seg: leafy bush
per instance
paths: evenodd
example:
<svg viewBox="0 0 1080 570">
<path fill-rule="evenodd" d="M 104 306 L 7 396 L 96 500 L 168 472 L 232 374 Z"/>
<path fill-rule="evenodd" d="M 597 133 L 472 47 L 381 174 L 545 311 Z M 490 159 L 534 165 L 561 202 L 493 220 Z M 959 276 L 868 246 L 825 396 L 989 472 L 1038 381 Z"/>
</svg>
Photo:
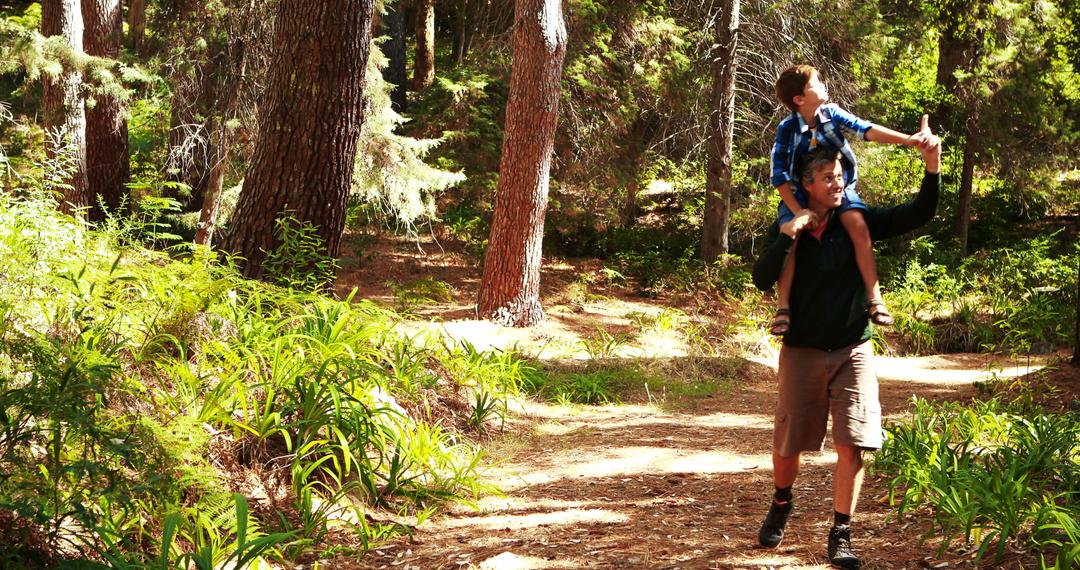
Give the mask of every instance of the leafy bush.
<svg viewBox="0 0 1080 570">
<path fill-rule="evenodd" d="M 927 510 L 935 524 L 922 539 L 941 535 L 941 551 L 959 542 L 974 545 L 977 560 L 992 552 L 998 561 L 1010 545 L 1035 548 L 1043 556 L 1056 550 L 1065 568 L 1077 560 L 1078 545 L 1075 521 L 1080 515 L 1080 427 L 1076 414 L 1054 415 L 1025 404 L 1023 398 L 1009 404 L 998 398 L 966 404 L 952 403 L 935 404 L 916 397 L 910 419 L 887 427 L 888 437 L 875 459 L 874 469 L 889 478 L 889 502 L 897 507 L 898 518 L 917 510 Z"/>
<path fill-rule="evenodd" d="M 267 252 L 263 265 L 264 272 L 270 282 L 292 289 L 310 292 L 321 292 L 331 284 L 336 276 L 337 260 L 325 254 L 325 244 L 316 227 L 309 222 L 302 222 L 290 213 L 275 220 L 275 240 L 279 244 L 274 250 Z"/>
<path fill-rule="evenodd" d="M 415 411 L 431 386 L 445 380 L 489 394 L 477 414 L 487 420 L 491 401 L 504 402 L 529 373 L 514 355 L 482 353 L 419 343 L 391 331 L 398 317 L 369 303 L 337 301 L 241 279 L 205 249 L 197 248 L 175 259 L 139 247 L 120 222 L 100 233 L 58 213 L 48 198 L 17 199 L 0 194 L 0 306 L 0 520 L 10 522 L 0 536 L 11 542 L 0 562 L 18 567 L 56 562 L 76 551 L 114 567 L 161 567 L 163 561 L 202 568 L 216 567 L 230 560 L 291 559 L 318 548 L 333 526 L 352 530 L 364 545 L 405 529 L 399 524 L 371 522 L 362 509 L 387 509 L 422 520 L 445 500 L 472 498 L 487 488 L 476 477 L 481 451 L 458 433 Z"/>
<path fill-rule="evenodd" d="M 1074 244 L 1068 250 L 1055 245 L 1055 234 L 1031 239 L 1014 247 L 980 252 L 960 262 L 939 256 L 934 250 L 933 242 L 923 239 L 913 242 L 914 248 L 900 268 L 889 270 L 893 277 L 886 289 L 886 298 L 896 315 L 895 329 L 906 348 L 914 353 L 996 350 L 1020 352 L 1047 352 L 1071 342 L 1072 324 L 1075 320 L 1077 270 L 1080 248 Z"/>
</svg>

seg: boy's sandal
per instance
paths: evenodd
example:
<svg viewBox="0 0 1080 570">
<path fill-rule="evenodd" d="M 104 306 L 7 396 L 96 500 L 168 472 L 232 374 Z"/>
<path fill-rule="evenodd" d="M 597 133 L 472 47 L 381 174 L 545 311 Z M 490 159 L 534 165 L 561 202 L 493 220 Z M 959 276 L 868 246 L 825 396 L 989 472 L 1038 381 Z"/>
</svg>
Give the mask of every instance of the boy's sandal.
<svg viewBox="0 0 1080 570">
<path fill-rule="evenodd" d="M 890 326 L 893 324 L 894 320 L 893 316 L 889 313 L 882 299 L 876 299 L 869 302 L 868 313 L 870 319 L 875 325 L 884 326 Z"/>
<path fill-rule="evenodd" d="M 770 333 L 775 336 L 783 336 L 789 331 L 791 311 L 786 308 L 778 308 L 774 314 L 773 320 L 770 325 Z"/>
</svg>

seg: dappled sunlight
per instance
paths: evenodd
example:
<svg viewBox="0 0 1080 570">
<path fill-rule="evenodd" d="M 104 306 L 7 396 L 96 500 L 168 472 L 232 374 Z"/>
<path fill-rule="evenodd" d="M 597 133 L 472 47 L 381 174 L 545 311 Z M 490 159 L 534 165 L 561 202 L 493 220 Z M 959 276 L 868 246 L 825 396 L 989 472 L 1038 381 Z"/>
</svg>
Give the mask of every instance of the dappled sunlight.
<svg viewBox="0 0 1080 570">
<path fill-rule="evenodd" d="M 1014 359 L 997 355 L 960 353 L 926 356 L 892 357 L 879 355 L 875 356 L 875 368 L 880 381 L 918 382 L 928 384 L 967 384 L 994 379 L 1006 379 L 1021 376 L 1045 368 L 1046 359 Z M 749 357 L 747 360 L 766 366 L 775 371 L 778 365 L 778 353 L 774 355 Z"/>
<path fill-rule="evenodd" d="M 523 556 L 507 551 L 495 556 L 487 559 L 481 562 L 478 566 L 479 570 L 525 570 L 549 568 L 561 568 L 574 567 L 576 565 L 566 560 L 548 560 L 532 556 Z M 467 560 L 459 562 L 460 565 L 468 564 Z"/>
<path fill-rule="evenodd" d="M 712 414 L 687 418 L 679 418 L 681 423 L 704 427 L 719 428 L 730 428 L 772 430 L 774 418 L 772 414 L 736 414 L 720 412 Z"/>
<path fill-rule="evenodd" d="M 436 524 L 449 528 L 470 527 L 484 529 L 522 529 L 546 526 L 565 526 L 583 524 L 596 524 L 623 523 L 629 520 L 627 515 L 606 509 L 565 509 L 565 510 L 517 515 L 486 515 L 482 516 L 445 519 Z"/>
<path fill-rule="evenodd" d="M 780 554 L 773 551 L 769 551 L 755 556 L 734 555 L 717 560 L 719 567 L 743 569 L 802 569 L 806 570 L 817 569 L 829 569 L 833 567 L 827 564 L 803 564 L 801 557 Z"/>
<path fill-rule="evenodd" d="M 734 473 L 771 466 L 771 454 L 737 454 L 719 451 L 711 452 L 693 452 L 677 448 L 629 446 L 594 450 L 586 455 L 573 449 L 556 454 L 550 458 L 550 465 L 546 468 L 535 468 L 527 472 L 503 472 L 500 483 L 504 490 L 548 483 L 565 479 L 598 478 L 644 474 L 707 473 Z M 491 474 L 497 477 L 500 470 L 496 468 Z M 767 449 L 767 442 L 763 442 L 762 449 Z"/>
<path fill-rule="evenodd" d="M 563 500 L 547 498 L 534 498 L 511 496 L 486 496 L 477 501 L 476 506 L 482 514 L 497 512 L 521 512 L 583 509 L 597 505 L 600 501 L 586 500 Z M 460 511 L 466 514 L 471 513 L 475 514 L 477 511 L 470 509 Z"/>
<path fill-rule="evenodd" d="M 996 379 L 1006 379 L 1021 376 L 1041 369 L 1045 366 L 1044 362 L 1037 360 L 1019 362 L 1014 360 L 995 358 L 989 355 L 935 355 L 933 356 L 896 358 L 892 357 L 877 357 L 876 368 L 879 379 L 883 381 L 910 381 L 928 384 L 968 384 Z"/>
</svg>

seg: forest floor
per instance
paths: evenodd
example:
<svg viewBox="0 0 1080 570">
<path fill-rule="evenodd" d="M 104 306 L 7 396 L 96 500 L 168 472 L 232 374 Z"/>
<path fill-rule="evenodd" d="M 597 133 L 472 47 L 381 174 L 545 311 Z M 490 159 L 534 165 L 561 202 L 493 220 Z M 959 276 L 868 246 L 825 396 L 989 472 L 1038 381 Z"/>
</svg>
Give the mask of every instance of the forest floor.
<svg viewBox="0 0 1080 570">
<path fill-rule="evenodd" d="M 765 346 L 739 358 L 732 381 L 717 383 L 711 393 L 670 397 L 660 403 L 652 397 L 606 406 L 563 406 L 524 401 L 501 432 L 486 442 L 489 461 L 485 477 L 505 494 L 482 497 L 475 506 L 457 505 L 421 525 L 413 534 L 376 547 L 361 559 L 334 559 L 321 567 L 388 569 L 659 568 L 667 569 L 772 568 L 827 568 L 825 540 L 832 518 L 831 473 L 836 458 L 829 441 L 820 454 L 806 454 L 795 490 L 795 510 L 782 545 L 772 550 L 756 546 L 756 534 L 772 492 L 770 447 L 775 388 L 775 351 Z M 394 304 L 390 282 L 433 276 L 452 285 L 460 301 L 424 307 L 429 323 L 456 338 L 467 338 L 479 348 L 517 346 L 518 350 L 543 352 L 544 344 L 591 333 L 598 324 L 629 326 L 620 315 L 660 310 L 664 300 L 644 299 L 616 293 L 570 307 L 562 306 L 566 290 L 584 272 L 598 269 L 596 261 L 552 263 L 543 274 L 546 323 L 532 329 L 505 329 L 474 319 L 471 310 L 480 271 L 461 254 L 425 244 L 426 253 L 396 243 L 380 243 L 360 267 L 343 273 L 338 286 L 344 292 L 358 286 L 359 297 Z M 913 395 L 931 399 L 967 399 L 976 394 L 972 382 L 1034 373 L 1041 361 L 980 354 L 877 359 L 883 410 L 890 420 L 906 416 Z M 937 553 L 934 538 L 920 545 L 920 537 L 933 528 L 919 513 L 899 521 L 887 501 L 887 480 L 868 475 L 854 525 L 854 543 L 868 569 L 973 567 L 969 556 L 954 552 Z M 675 344 L 660 342 L 637 356 L 679 359 L 686 353 Z"/>
</svg>

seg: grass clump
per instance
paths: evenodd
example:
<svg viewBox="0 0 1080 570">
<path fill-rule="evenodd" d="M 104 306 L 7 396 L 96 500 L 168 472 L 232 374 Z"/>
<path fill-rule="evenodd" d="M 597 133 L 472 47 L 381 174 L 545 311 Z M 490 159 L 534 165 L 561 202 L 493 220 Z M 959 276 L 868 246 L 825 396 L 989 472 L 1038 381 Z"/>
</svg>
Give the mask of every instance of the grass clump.
<svg viewBox="0 0 1080 570">
<path fill-rule="evenodd" d="M 685 357 L 681 358 L 636 359 L 625 362 L 613 359 L 566 364 L 545 363 L 541 371 L 528 377 L 524 386 L 525 392 L 544 400 L 562 405 L 584 404 L 591 405 L 638 403 L 672 407 L 691 405 L 694 401 L 731 390 L 737 383 L 741 360 L 735 358 L 713 357 Z"/>
<path fill-rule="evenodd" d="M 875 470 L 889 478 L 889 499 L 900 518 L 913 513 L 927 513 L 934 524 L 922 538 L 942 537 L 938 553 L 955 546 L 979 561 L 990 555 L 996 565 L 1007 552 L 1035 552 L 1043 568 L 1075 568 L 1080 559 L 1080 420 L 1076 413 L 1051 414 L 1034 405 L 1030 385 L 1011 400 L 999 395 L 984 401 L 933 403 L 916 397 L 910 419 L 888 426 L 888 436 L 874 463 Z"/>
</svg>

